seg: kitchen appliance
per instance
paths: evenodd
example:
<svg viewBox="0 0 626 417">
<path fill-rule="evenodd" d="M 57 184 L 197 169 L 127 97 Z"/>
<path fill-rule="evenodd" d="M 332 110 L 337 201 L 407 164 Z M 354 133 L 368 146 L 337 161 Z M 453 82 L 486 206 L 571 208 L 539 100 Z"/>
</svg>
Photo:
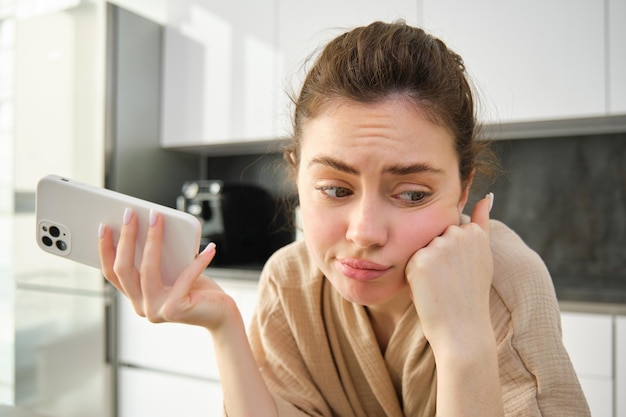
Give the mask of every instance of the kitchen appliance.
<svg viewBox="0 0 626 417">
<path fill-rule="evenodd" d="M 217 247 L 216 256 L 211 265 L 215 266 L 260 267 L 277 248 L 293 240 L 291 234 L 280 228 L 286 223 L 280 220 L 280 213 L 271 194 L 260 186 L 247 183 L 229 182 L 218 180 L 195 180 L 185 182 L 182 187 L 182 194 L 177 199 L 177 208 L 195 216 L 200 220 L 202 227 L 201 248 L 213 241 Z"/>
</svg>

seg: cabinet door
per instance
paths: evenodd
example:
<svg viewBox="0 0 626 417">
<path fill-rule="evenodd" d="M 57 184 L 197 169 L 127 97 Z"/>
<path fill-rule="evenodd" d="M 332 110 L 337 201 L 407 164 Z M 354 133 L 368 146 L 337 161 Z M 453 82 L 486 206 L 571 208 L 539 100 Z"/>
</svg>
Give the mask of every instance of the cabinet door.
<svg viewBox="0 0 626 417">
<path fill-rule="evenodd" d="M 616 417 L 626 417 L 626 316 L 616 316 L 616 341 L 615 345 L 616 353 L 616 362 L 615 367 L 616 371 L 615 375 L 616 410 Z"/>
<path fill-rule="evenodd" d="M 565 312 L 561 314 L 562 322 L 563 342 L 569 354 L 575 369 L 579 375 L 604 377 L 613 378 L 613 319 L 611 315 Z"/>
<path fill-rule="evenodd" d="M 139 416 L 162 417 L 182 416 L 191 417 L 219 417 L 223 415 L 223 403 L 221 389 L 219 383 L 206 380 L 190 378 L 178 375 L 163 373 L 149 370 L 121 367 L 118 374 L 118 417 L 135 417 Z"/>
<path fill-rule="evenodd" d="M 480 93 L 480 100 L 486 122 L 514 122 L 596 116 L 606 115 L 604 2 L 585 0 L 573 2 L 567 0 L 511 2 L 492 0 L 423 0 L 424 26 L 442 39 L 464 58 L 472 78 Z"/>
<path fill-rule="evenodd" d="M 622 115 L 626 114 L 626 0 L 608 0 L 608 20 L 609 38 L 608 42 L 609 48 L 609 113 L 615 115 L 621 114 Z"/>
<path fill-rule="evenodd" d="M 118 350 L 119 362 L 123 365 L 151 369 L 203 378 L 219 379 L 215 356 L 209 332 L 201 327 L 172 323 L 153 324 L 135 313 L 129 301 L 124 297 L 120 296 L 118 310 Z"/>
<path fill-rule="evenodd" d="M 154 324 L 136 315 L 130 303 L 126 298 L 119 296 L 119 302 L 118 337 L 119 361 L 122 365 L 126 365 L 203 378 L 218 380 L 219 376 L 218 369 L 212 342 L 208 331 L 201 327 L 172 323 L 166 323 Z M 229 294 L 233 297 L 241 312 L 245 326 L 249 325 L 256 303 L 256 294 L 257 282 L 232 279 L 217 279 L 218 284 Z"/>
<path fill-rule="evenodd" d="M 119 309 L 119 360 L 118 377 L 119 417 L 150 416 L 222 416 L 222 394 L 216 360 L 209 333 L 200 327 L 169 323 L 153 324 L 135 314 L 130 304 L 125 298 L 121 298 Z M 257 298 L 257 282 L 232 279 L 217 279 L 218 284 L 234 298 L 241 312 L 245 325 L 249 325 Z"/>
<path fill-rule="evenodd" d="M 275 46 L 275 0 L 243 0 L 235 2 L 190 0 L 183 2 L 171 2 L 168 19 L 169 24 L 164 33 L 162 119 L 161 144 L 166 147 L 241 142 L 275 137 L 274 121 L 279 85 L 277 77 L 277 52 Z"/>
<path fill-rule="evenodd" d="M 609 315 L 574 313 L 562 313 L 562 320 L 563 342 L 570 356 L 591 410 L 591 414 L 595 417 L 613 417 L 613 411 L 613 317 Z"/>
<path fill-rule="evenodd" d="M 340 1 L 328 0 L 313 1 L 299 0 L 279 1 L 278 32 L 278 45 L 280 52 L 280 79 L 285 85 L 287 91 L 295 93 L 299 92 L 307 67 L 302 67 L 306 59 L 313 53 L 338 34 L 355 26 L 367 24 L 376 20 L 391 21 L 399 19 L 403 19 L 412 24 L 416 24 L 418 15 L 418 3 L 414 0 L 363 1 L 357 0 L 344 0 Z M 288 97 L 284 94 L 279 104 L 279 110 L 282 114 L 283 119 L 278 125 L 289 132 L 290 124 L 288 110 L 290 109 Z"/>
<path fill-rule="evenodd" d="M 243 322 L 247 329 L 251 322 L 257 303 L 258 281 L 254 281 L 233 279 L 215 279 L 219 284 L 236 302 L 242 316 Z"/>
</svg>

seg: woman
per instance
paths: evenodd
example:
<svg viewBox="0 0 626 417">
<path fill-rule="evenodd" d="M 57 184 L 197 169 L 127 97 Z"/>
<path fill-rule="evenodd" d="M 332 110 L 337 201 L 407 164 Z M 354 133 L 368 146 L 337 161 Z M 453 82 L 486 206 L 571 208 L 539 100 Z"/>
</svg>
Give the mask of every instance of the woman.
<svg viewBox="0 0 626 417">
<path fill-rule="evenodd" d="M 236 303 L 202 272 L 215 255 L 215 245 L 209 244 L 170 289 L 162 286 L 158 270 L 163 218 L 152 212 L 147 244 L 140 271 L 133 266 L 136 219 L 128 210 L 116 252 L 109 228 L 99 229 L 102 268 L 108 280 L 131 299 L 137 313 L 154 322 L 171 321 L 203 326 L 211 332 L 220 369 L 227 415 L 414 416 L 589 415 L 588 407 L 560 338 L 559 310 L 549 275 L 541 260 L 505 225 L 488 219 L 494 197 L 490 193 L 474 207 L 470 217 L 462 215 L 485 142 L 477 142 L 473 100 L 461 58 L 436 39 L 402 22 L 390 24 L 377 22 L 343 34 L 328 44 L 309 72 L 295 104 L 293 144 L 285 153 L 294 170 L 300 203 L 304 242 L 293 243 L 275 253 L 265 266 L 260 283 L 259 303 L 248 339 Z"/>
</svg>

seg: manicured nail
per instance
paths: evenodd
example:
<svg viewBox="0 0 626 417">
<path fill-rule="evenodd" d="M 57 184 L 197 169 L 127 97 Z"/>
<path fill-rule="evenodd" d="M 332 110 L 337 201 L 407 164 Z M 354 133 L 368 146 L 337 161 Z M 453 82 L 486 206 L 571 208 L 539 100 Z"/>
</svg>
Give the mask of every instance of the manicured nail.
<svg viewBox="0 0 626 417">
<path fill-rule="evenodd" d="M 153 209 L 151 209 L 149 215 L 149 223 L 150 227 L 156 225 L 157 219 L 157 212 Z"/>
<path fill-rule="evenodd" d="M 98 231 L 98 235 L 101 240 L 104 236 L 105 232 L 105 225 L 101 223 L 99 225 Z"/>
<path fill-rule="evenodd" d="M 123 219 L 123 223 L 124 225 L 128 225 L 129 224 L 133 213 L 131 209 L 130 208 L 126 208 L 124 212 Z"/>
<path fill-rule="evenodd" d="M 488 197 L 490 201 L 489 212 L 491 212 L 494 203 L 494 199 L 495 197 L 493 192 L 489 192 L 486 197 Z"/>
<path fill-rule="evenodd" d="M 207 253 L 212 251 L 216 248 L 216 244 L 213 242 L 209 242 L 202 252 L 204 253 L 207 252 Z"/>
</svg>

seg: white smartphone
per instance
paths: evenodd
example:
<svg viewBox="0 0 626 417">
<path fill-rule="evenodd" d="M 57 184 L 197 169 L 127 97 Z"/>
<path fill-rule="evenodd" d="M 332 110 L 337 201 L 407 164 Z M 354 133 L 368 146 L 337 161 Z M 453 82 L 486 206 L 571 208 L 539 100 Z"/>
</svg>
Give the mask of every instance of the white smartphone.
<svg viewBox="0 0 626 417">
<path fill-rule="evenodd" d="M 36 237 L 39 247 L 45 251 L 77 262 L 99 268 L 101 267 L 98 246 L 98 228 L 101 223 L 112 229 L 115 245 L 118 242 L 125 208 L 132 209 L 138 220 L 138 229 L 135 252 L 135 267 L 140 268 L 149 222 L 149 213 L 152 208 L 164 217 L 163 243 L 161 261 L 162 280 L 165 285 L 172 285 L 182 270 L 194 260 L 199 251 L 201 228 L 199 220 L 191 214 L 103 188 L 93 186 L 56 175 L 47 175 L 38 182 L 36 196 Z"/>
</svg>

